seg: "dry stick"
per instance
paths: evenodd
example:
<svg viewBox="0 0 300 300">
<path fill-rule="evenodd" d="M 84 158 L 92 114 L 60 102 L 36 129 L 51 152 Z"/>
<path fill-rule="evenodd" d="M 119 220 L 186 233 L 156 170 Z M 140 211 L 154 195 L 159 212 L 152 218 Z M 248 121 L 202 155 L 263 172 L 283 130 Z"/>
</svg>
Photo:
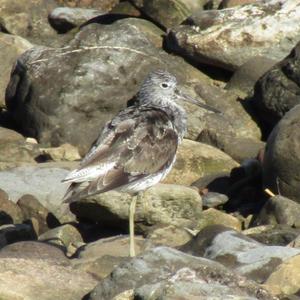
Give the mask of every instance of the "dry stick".
<svg viewBox="0 0 300 300">
<path fill-rule="evenodd" d="M 69 55 L 70 54 L 75 53 L 79 53 L 85 51 L 100 49 L 120 50 L 124 50 L 138 54 L 144 56 L 152 58 L 158 61 L 160 61 L 157 57 L 153 56 L 138 50 L 120 46 L 94 46 L 90 47 L 83 47 L 76 49 L 71 50 L 66 52 L 57 54 L 56 57 Z M 45 62 L 49 60 L 49 58 L 45 58 L 43 59 L 39 59 L 29 63 L 29 64 L 33 64 L 43 62 Z M 54 51 L 60 49 L 58 48 L 59 49 L 54 49 L 53 50 Z M 47 49 L 45 50 L 51 50 L 53 49 Z M 66 49 L 64 48 L 60 48 L 61 49 Z"/>
<path fill-rule="evenodd" d="M 264 188 L 264 192 L 269 195 L 269 196 L 274 197 L 275 195 L 270 189 L 266 188 L 265 190 Z"/>
</svg>

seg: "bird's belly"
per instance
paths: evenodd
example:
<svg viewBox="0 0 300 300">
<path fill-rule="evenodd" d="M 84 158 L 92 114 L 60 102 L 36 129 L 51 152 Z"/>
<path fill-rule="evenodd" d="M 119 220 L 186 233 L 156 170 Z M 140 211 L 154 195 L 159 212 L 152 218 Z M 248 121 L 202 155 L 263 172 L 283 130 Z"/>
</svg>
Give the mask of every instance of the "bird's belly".
<svg viewBox="0 0 300 300">
<path fill-rule="evenodd" d="M 161 172 L 149 175 L 148 175 L 126 185 L 121 187 L 117 190 L 121 191 L 119 192 L 136 193 L 142 191 L 158 183 L 166 177 L 166 176 L 170 171 L 175 161 L 176 157 L 177 156 L 175 156 L 172 162 L 166 169 Z"/>
</svg>

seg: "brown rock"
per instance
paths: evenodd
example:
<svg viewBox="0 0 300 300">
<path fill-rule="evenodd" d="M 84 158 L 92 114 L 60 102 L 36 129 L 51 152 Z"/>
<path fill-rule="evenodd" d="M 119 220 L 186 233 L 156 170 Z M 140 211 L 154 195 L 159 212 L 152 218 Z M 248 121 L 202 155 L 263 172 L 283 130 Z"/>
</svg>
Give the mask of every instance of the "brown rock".
<svg viewBox="0 0 300 300">
<path fill-rule="evenodd" d="M 23 219 L 23 215 L 21 210 L 19 206 L 17 206 L 14 202 L 10 201 L 8 196 L 6 192 L 0 189 L 0 225 L 14 223 L 14 224 L 18 223 L 22 223 Z"/>
<path fill-rule="evenodd" d="M 55 216 L 38 201 L 34 196 L 28 194 L 23 196 L 18 200 L 17 205 L 21 208 L 25 220 L 34 217 L 32 218 L 38 219 L 37 220 L 39 224 L 39 228 L 40 232 L 37 233 L 38 235 L 43 233 L 49 230 L 49 229 L 59 225 L 59 223 Z"/>
</svg>

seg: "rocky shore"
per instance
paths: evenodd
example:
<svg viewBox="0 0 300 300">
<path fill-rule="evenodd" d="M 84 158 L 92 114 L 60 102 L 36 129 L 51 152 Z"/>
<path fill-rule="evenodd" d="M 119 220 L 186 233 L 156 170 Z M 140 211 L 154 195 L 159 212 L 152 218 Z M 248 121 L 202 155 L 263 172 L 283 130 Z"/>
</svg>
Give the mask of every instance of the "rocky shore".
<svg viewBox="0 0 300 300">
<path fill-rule="evenodd" d="M 278 299 L 297 300 L 300 296 L 300 104 L 300 1 L 290 0 L 39 0 L 32 1 L 0 0 L 0 190 L 0 300 L 111 300 Z M 137 257 L 129 258 L 128 220 L 131 198 L 129 194 L 111 191 L 84 199 L 70 205 L 61 203 L 67 186 L 60 182 L 69 171 L 76 168 L 105 123 L 119 111 L 132 103 L 132 99 L 146 75 L 155 69 L 165 69 L 175 75 L 186 93 L 221 112 L 213 113 L 191 104 L 184 105 L 188 115 L 188 131 L 178 151 L 175 165 L 164 181 L 146 190 L 137 203 L 135 218 Z"/>
</svg>

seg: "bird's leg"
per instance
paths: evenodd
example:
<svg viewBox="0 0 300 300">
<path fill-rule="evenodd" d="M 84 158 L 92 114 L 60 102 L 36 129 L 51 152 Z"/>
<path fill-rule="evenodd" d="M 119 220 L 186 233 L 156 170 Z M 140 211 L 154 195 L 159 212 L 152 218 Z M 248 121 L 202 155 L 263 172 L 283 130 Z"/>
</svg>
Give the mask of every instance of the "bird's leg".
<svg viewBox="0 0 300 300">
<path fill-rule="evenodd" d="M 134 219 L 136 204 L 138 195 L 134 196 L 133 197 L 130 204 L 129 215 L 129 225 L 130 243 L 130 257 L 134 257 L 135 255 L 135 250 L 134 233 Z"/>
</svg>

